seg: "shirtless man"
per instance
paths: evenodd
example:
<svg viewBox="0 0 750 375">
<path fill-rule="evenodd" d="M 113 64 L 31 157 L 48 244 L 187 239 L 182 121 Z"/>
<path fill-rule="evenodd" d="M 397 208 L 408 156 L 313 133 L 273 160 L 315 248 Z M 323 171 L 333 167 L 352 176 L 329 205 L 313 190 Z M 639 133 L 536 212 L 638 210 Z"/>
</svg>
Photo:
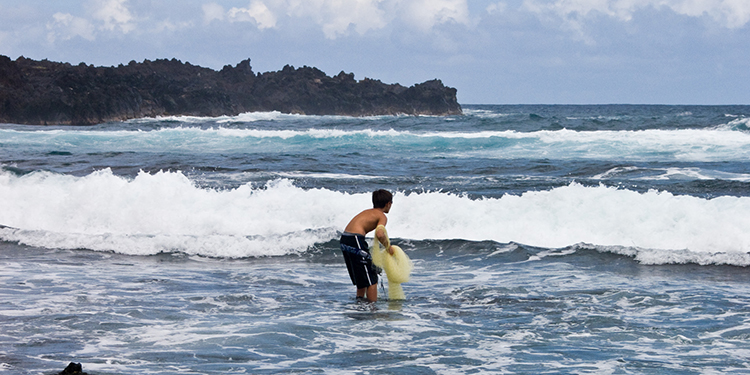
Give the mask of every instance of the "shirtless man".
<svg viewBox="0 0 750 375">
<path fill-rule="evenodd" d="M 340 240 L 340 244 L 350 277 L 357 290 L 356 296 L 358 301 L 364 298 L 371 302 L 377 301 L 377 289 L 378 275 L 373 266 L 365 238 L 366 234 L 376 229 L 378 225 L 386 226 L 387 220 L 386 213 L 388 213 L 392 205 L 392 194 L 386 190 L 380 189 L 372 193 L 373 208 L 362 211 L 349 222 Z M 377 229 L 374 236 L 382 243 L 388 243 L 387 233 L 381 229 Z M 393 252 L 389 244 L 387 250 L 392 256 Z"/>
</svg>

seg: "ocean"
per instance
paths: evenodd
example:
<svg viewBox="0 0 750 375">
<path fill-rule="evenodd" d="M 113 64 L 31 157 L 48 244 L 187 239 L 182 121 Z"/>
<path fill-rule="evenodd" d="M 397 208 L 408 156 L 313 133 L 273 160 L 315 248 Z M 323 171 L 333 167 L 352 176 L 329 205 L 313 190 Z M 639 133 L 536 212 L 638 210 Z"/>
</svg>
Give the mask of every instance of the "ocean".
<svg viewBox="0 0 750 375">
<path fill-rule="evenodd" d="M 90 374 L 560 374 L 681 374 L 750 373 L 750 106 L 560 105 L 465 105 L 461 117 L 402 116 L 350 117 L 252 113 L 223 117 L 161 117 L 108 123 L 89 127 L 0 124 L 0 374 L 55 374 L 74 361 Z M 406 300 L 388 301 L 385 276 L 379 287 L 381 299 L 374 304 L 357 303 L 337 241 L 351 217 L 371 206 L 371 191 L 382 188 L 395 192 L 387 232 L 415 263 L 410 282 L 403 284 Z"/>
</svg>

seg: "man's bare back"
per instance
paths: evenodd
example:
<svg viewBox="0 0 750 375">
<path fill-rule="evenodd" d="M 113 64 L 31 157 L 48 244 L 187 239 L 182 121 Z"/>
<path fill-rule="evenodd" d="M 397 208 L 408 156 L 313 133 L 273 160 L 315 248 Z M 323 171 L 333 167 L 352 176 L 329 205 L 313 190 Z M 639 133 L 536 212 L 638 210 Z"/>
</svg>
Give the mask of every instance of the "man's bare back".
<svg viewBox="0 0 750 375">
<path fill-rule="evenodd" d="M 386 226 L 387 220 L 385 213 L 388 213 L 391 207 L 392 203 L 389 202 L 384 208 L 375 208 L 364 210 L 353 218 L 345 228 L 346 232 L 365 235 L 375 229 L 380 225 Z M 383 244 L 388 244 L 386 248 L 389 254 L 393 255 L 393 251 L 389 245 L 389 240 L 384 230 L 377 230 L 375 233 L 375 237 Z"/>
<path fill-rule="evenodd" d="M 372 208 L 363 211 L 354 217 L 345 228 L 346 232 L 364 235 L 374 230 L 379 225 L 385 225 L 387 222 L 387 218 L 384 209 Z"/>
</svg>

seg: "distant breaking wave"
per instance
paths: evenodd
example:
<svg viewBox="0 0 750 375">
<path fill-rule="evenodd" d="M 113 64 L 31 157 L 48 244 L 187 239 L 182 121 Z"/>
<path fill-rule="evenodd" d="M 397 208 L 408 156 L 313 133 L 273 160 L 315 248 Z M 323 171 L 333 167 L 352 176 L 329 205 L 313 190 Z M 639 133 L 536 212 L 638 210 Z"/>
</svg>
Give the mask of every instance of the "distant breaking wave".
<svg viewBox="0 0 750 375">
<path fill-rule="evenodd" d="M 243 152 L 305 151 L 311 147 L 321 150 L 355 146 L 364 150 L 388 146 L 439 156 L 462 158 L 471 157 L 495 159 L 527 158 L 531 155 L 541 158 L 561 160 L 570 159 L 603 159 L 642 161 L 696 161 L 705 162 L 750 159 L 750 132 L 736 130 L 737 125 L 728 125 L 711 129 L 653 130 L 629 131 L 580 131 L 566 130 L 526 132 L 507 131 L 476 131 L 456 132 L 404 131 L 371 129 L 351 130 L 337 129 L 278 130 L 264 129 L 176 127 L 154 130 L 128 130 L 108 131 L 86 130 L 32 130 L 0 129 L 0 135 L 5 146 L 30 149 L 55 147 L 59 151 L 80 152 L 154 152 L 187 150 L 200 153 Z"/>
</svg>

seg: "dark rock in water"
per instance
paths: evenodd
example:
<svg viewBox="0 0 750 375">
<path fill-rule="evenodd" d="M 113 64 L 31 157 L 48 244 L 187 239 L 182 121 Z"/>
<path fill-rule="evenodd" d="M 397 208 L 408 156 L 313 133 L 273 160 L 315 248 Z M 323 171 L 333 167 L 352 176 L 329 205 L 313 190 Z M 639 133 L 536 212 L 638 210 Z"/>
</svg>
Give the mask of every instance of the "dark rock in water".
<svg viewBox="0 0 750 375">
<path fill-rule="evenodd" d="M 74 65 L 43 60 L 37 61 L 21 57 L 14 61 L 0 54 L 0 122 L 24 124 L 59 124 L 86 125 L 144 117 L 179 115 L 209 116 L 234 115 L 245 112 L 266 111 L 315 115 L 339 115 L 358 116 L 403 114 L 410 115 L 450 115 L 463 113 L 456 97 L 456 89 L 444 86 L 438 79 L 407 87 L 396 84 L 385 84 L 378 80 L 368 79 L 356 81 L 353 74 L 340 73 L 332 78 L 314 67 L 294 68 L 288 65 L 280 71 L 254 74 L 248 58 L 233 67 L 228 65 L 219 71 L 183 63 L 175 59 L 137 62 L 111 67 L 96 67 L 84 64 Z"/>
<path fill-rule="evenodd" d="M 82 369 L 82 365 L 79 363 L 75 363 L 71 362 L 63 371 L 58 374 L 61 375 L 86 375 L 86 374 Z"/>
</svg>

